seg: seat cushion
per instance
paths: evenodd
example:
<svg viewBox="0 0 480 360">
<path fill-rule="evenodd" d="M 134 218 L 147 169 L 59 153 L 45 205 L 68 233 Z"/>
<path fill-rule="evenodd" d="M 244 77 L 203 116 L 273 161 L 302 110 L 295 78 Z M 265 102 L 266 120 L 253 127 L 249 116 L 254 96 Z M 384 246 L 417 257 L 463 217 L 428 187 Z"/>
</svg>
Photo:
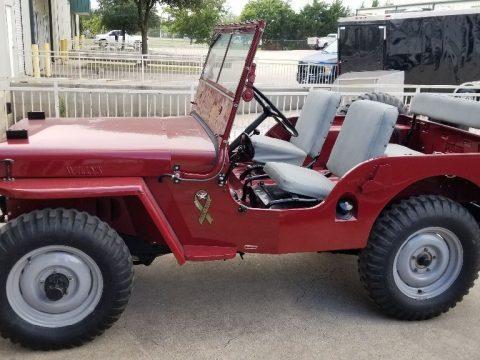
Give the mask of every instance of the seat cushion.
<svg viewBox="0 0 480 360">
<path fill-rule="evenodd" d="M 410 109 L 413 114 L 426 116 L 432 119 L 447 122 L 456 125 L 476 128 L 480 130 L 480 102 L 444 95 L 421 93 L 414 96 L 410 105 Z"/>
<path fill-rule="evenodd" d="M 307 155 L 304 151 L 293 144 L 289 142 L 282 140 L 265 136 L 257 135 L 250 137 L 255 150 L 254 161 L 265 163 L 270 161 L 283 162 L 296 165 L 302 165 Z"/>
<path fill-rule="evenodd" d="M 423 153 L 416 151 L 405 146 L 404 146 L 397 144 L 388 144 L 387 149 L 386 147 L 385 155 L 390 157 L 399 156 L 417 156 L 424 155 Z"/>
<path fill-rule="evenodd" d="M 398 117 L 398 109 L 392 106 L 368 100 L 360 100 L 353 103 L 349 108 L 341 129 L 336 141 L 332 149 L 329 159 L 327 163 L 327 167 L 331 172 L 339 177 L 343 177 L 346 173 L 359 164 L 370 159 L 383 156 L 392 134 Z"/>
<path fill-rule="evenodd" d="M 289 164 L 273 162 L 268 162 L 264 168 L 265 173 L 276 182 L 276 184 L 283 190 L 295 194 L 322 200 L 328 196 L 328 195 L 334 187 L 334 183 L 317 171 Z"/>
<path fill-rule="evenodd" d="M 331 126 L 334 120 L 341 98 L 339 93 L 323 90 L 313 90 L 309 92 L 295 127 L 299 133 L 298 137 L 292 137 L 290 141 L 299 148 L 304 151 L 312 157 L 316 157 L 322 148 Z"/>
</svg>

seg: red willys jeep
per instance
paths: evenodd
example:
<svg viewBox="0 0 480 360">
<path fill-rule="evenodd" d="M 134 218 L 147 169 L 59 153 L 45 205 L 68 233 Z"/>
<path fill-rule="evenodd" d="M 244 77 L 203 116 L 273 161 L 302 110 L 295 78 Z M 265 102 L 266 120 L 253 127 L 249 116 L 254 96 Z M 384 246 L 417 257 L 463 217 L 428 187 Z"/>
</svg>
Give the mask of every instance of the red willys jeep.
<svg viewBox="0 0 480 360">
<path fill-rule="evenodd" d="M 300 252 L 347 252 L 359 255 L 359 272 L 369 295 L 387 315 L 402 319 L 421 320 L 436 316 L 454 307 L 474 284 L 479 268 L 479 235 L 480 137 L 463 127 L 480 127 L 480 103 L 421 93 L 412 100 L 410 116 L 400 114 L 395 106 L 368 100 L 353 101 L 345 116 L 336 115 L 341 95 L 321 90 L 310 92 L 298 118 L 287 118 L 253 85 L 255 74 L 254 57 L 265 23 L 257 22 L 217 28 L 198 86 L 198 90 L 190 116 L 170 118 L 122 119 L 44 119 L 41 113 L 33 113 L 10 128 L 0 146 L 2 180 L 0 184 L 1 208 L 5 222 L 0 234 L 0 334 L 31 348 L 50 349 L 79 345 L 103 332 L 119 318 L 131 294 L 133 275 L 132 264 L 150 264 L 157 256 L 172 253 L 180 265 L 188 261 L 227 260 L 246 253 L 282 254 Z M 242 98 L 245 102 L 255 98 L 264 111 L 238 138 L 228 142 L 238 106 Z M 266 135 L 259 135 L 256 128 L 269 116 L 278 122 Z"/>
</svg>

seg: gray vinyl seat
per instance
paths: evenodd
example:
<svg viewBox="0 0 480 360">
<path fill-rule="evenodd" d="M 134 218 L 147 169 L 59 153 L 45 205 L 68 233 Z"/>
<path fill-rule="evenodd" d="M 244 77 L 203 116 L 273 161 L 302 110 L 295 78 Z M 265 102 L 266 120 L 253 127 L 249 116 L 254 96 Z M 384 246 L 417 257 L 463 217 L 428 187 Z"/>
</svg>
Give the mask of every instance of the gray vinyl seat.
<svg viewBox="0 0 480 360">
<path fill-rule="evenodd" d="M 444 95 L 425 93 L 421 93 L 414 96 L 410 106 L 411 114 L 425 116 L 434 121 L 439 121 L 463 128 L 480 128 L 480 103 L 476 101 Z M 385 152 L 385 156 L 420 156 L 424 154 L 404 146 L 396 144 L 389 144 Z"/>
<path fill-rule="evenodd" d="M 398 116 L 398 110 L 392 106 L 367 100 L 353 102 L 349 109 L 337 139 L 333 147 L 326 167 L 334 175 L 341 178 L 354 167 L 363 162 L 373 158 L 383 156 L 393 132 Z M 264 168 L 265 173 L 283 190 L 291 193 L 321 200 L 327 197 L 334 187 L 335 183 L 317 171 L 286 163 L 268 162 Z"/>
<path fill-rule="evenodd" d="M 458 126 L 470 127 L 480 129 L 480 102 L 471 100 L 444 95 L 424 93 L 421 93 L 414 96 L 410 106 L 410 110 L 412 114 L 426 116 L 431 119 L 441 121 Z"/>
<path fill-rule="evenodd" d="M 316 157 L 322 148 L 331 126 L 334 120 L 341 98 L 341 94 L 323 90 L 316 90 L 309 93 L 297 122 L 296 126 L 299 136 L 291 138 L 290 142 L 283 140 L 254 134 L 251 138 L 255 151 L 254 161 L 264 163 L 271 161 L 287 163 L 297 165 L 302 165 L 309 154 L 312 157 Z"/>
<path fill-rule="evenodd" d="M 388 144 L 387 148 L 386 149 L 385 154 L 387 157 L 406 156 L 419 156 L 424 155 L 424 154 L 420 152 L 399 144 Z"/>
</svg>

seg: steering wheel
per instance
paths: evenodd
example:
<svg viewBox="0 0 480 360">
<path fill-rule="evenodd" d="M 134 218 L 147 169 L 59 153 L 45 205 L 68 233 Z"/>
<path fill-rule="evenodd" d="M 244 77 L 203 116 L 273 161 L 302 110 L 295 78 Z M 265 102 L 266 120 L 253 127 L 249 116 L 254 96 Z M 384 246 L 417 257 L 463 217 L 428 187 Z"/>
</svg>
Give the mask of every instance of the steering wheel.
<svg viewBox="0 0 480 360">
<path fill-rule="evenodd" d="M 298 136 L 298 132 L 289 120 L 285 116 L 260 90 L 253 86 L 252 87 L 254 93 L 254 97 L 257 102 L 262 108 L 264 113 L 269 116 L 273 117 L 291 136 L 296 137 Z"/>
</svg>

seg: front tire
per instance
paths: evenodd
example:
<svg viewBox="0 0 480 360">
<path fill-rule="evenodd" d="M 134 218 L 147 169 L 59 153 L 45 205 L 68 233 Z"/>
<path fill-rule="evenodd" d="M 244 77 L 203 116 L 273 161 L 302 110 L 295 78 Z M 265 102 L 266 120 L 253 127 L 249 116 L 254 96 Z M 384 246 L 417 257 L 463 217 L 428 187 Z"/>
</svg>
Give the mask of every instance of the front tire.
<svg viewBox="0 0 480 360">
<path fill-rule="evenodd" d="M 6 224 L 0 231 L 0 332 L 3 337 L 28 348 L 48 350 L 78 346 L 98 336 L 118 319 L 126 306 L 131 292 L 133 277 L 132 260 L 128 249 L 123 241 L 115 231 L 99 219 L 84 212 L 64 209 L 46 209 L 22 215 Z"/>
<path fill-rule="evenodd" d="M 471 214 L 460 204 L 440 196 L 421 196 L 403 200 L 384 211 L 374 225 L 367 247 L 361 253 L 359 259 L 359 270 L 361 281 L 372 299 L 387 315 L 406 320 L 422 320 L 435 317 L 455 306 L 469 291 L 478 275 L 480 254 L 480 230 L 478 224 Z"/>
</svg>

